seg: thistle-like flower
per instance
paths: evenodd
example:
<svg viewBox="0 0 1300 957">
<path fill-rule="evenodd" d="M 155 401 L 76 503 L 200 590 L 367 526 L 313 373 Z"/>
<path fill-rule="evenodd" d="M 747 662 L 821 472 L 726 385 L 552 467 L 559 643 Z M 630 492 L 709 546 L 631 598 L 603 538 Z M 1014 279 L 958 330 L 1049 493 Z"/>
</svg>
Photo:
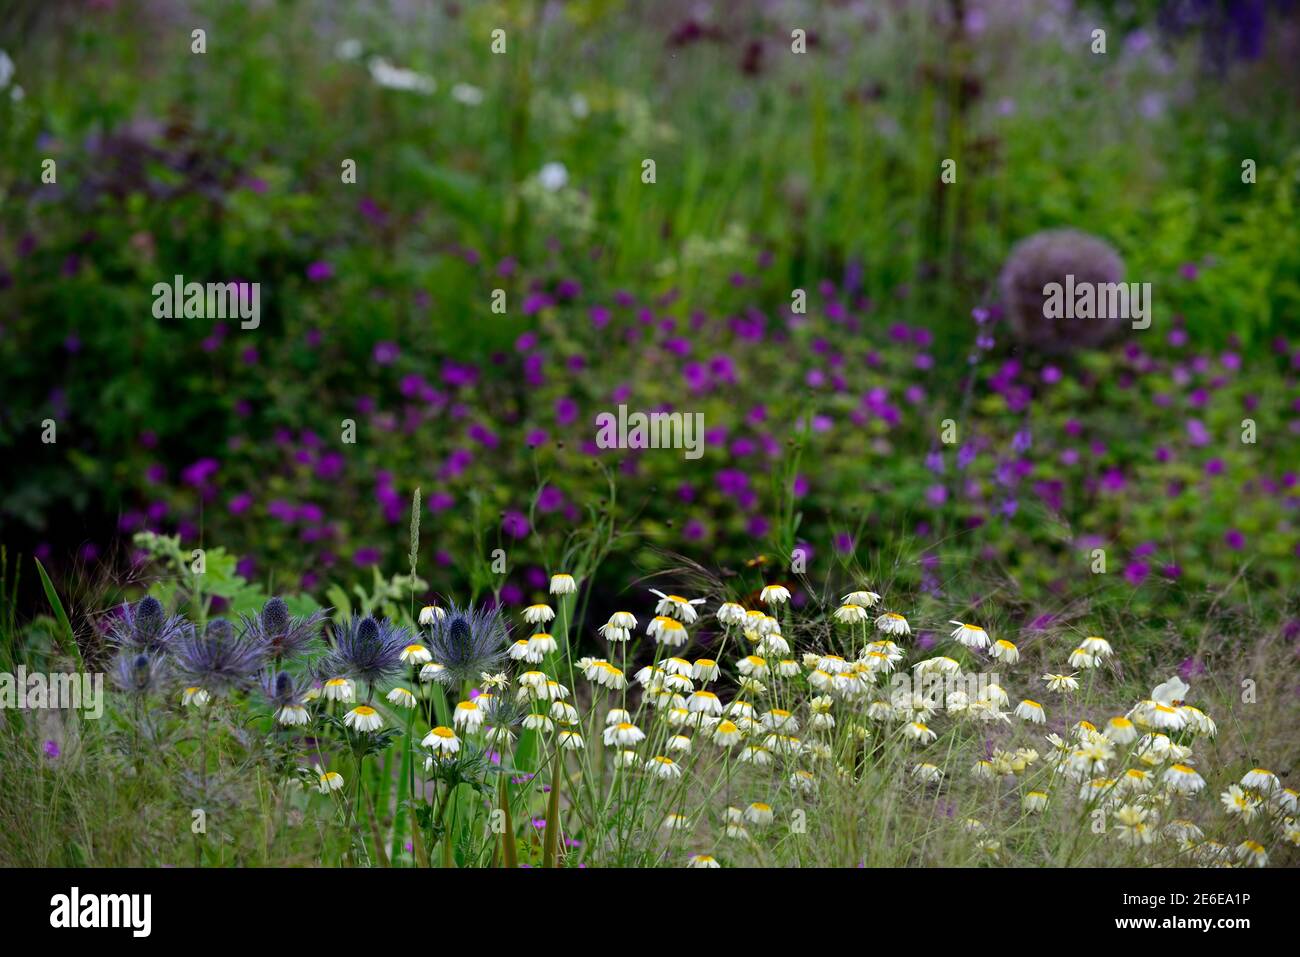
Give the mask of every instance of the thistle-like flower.
<svg viewBox="0 0 1300 957">
<path fill-rule="evenodd" d="M 292 616 L 285 602 L 280 597 L 272 597 L 265 604 L 260 614 L 256 616 L 241 616 L 244 633 L 265 645 L 265 653 L 268 658 L 277 661 L 298 655 L 307 649 L 319 634 L 321 624 L 326 616 L 325 610 L 319 610 L 308 616 Z"/>
<path fill-rule="evenodd" d="M 318 669 L 323 676 L 330 678 L 344 676 L 363 681 L 372 686 L 401 674 L 404 669 L 402 658 L 403 651 L 413 640 L 409 630 L 385 618 L 355 616 L 341 626 L 336 626 L 334 647 Z"/>
<path fill-rule="evenodd" d="M 507 628 L 498 608 L 460 608 L 453 605 L 444 618 L 436 622 L 431 631 L 429 649 L 434 661 L 442 666 L 435 679 L 455 687 L 465 682 L 478 679 L 481 673 L 494 671 L 505 655 Z"/>
<path fill-rule="evenodd" d="M 161 603 L 155 598 L 148 596 L 133 604 L 123 604 L 120 617 L 110 622 L 108 640 L 124 653 L 145 653 L 151 655 L 165 652 L 180 637 L 192 630 L 192 626 L 180 616 L 167 616 Z"/>
<path fill-rule="evenodd" d="M 199 687 L 213 696 L 244 688 L 251 684 L 264 663 L 263 644 L 247 634 L 237 634 L 229 622 L 223 619 L 215 619 L 209 623 L 203 636 L 190 630 L 172 646 L 172 660 L 177 677 L 188 687 Z"/>
<path fill-rule="evenodd" d="M 269 673 L 263 675 L 261 684 L 263 693 L 276 712 L 276 719 L 280 724 L 288 726 L 309 724 L 310 716 L 306 706 L 306 687 L 300 687 L 290 673 L 281 671 L 273 674 Z"/>
<path fill-rule="evenodd" d="M 142 651 L 133 652 L 124 650 L 118 655 L 111 672 L 113 681 L 119 689 L 128 693 L 143 696 L 159 691 L 165 672 L 165 662 L 162 657 Z"/>
</svg>

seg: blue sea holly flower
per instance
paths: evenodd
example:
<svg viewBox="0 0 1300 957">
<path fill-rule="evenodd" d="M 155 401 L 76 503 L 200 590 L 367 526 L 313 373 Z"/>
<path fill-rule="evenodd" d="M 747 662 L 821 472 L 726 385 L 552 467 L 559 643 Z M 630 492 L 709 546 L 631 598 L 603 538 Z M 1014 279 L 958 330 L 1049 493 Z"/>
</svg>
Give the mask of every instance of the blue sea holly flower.
<svg viewBox="0 0 1300 957">
<path fill-rule="evenodd" d="M 200 688 L 213 696 L 248 687 L 264 665 L 264 648 L 260 641 L 246 633 L 237 634 L 229 622 L 223 619 L 215 619 L 209 623 L 203 636 L 190 631 L 172 649 L 173 664 L 177 676 L 185 685 Z"/>
<path fill-rule="evenodd" d="M 508 630 L 498 608 L 474 607 L 460 608 L 454 605 L 448 609 L 446 616 L 435 623 L 431 630 L 429 649 L 434 662 L 442 666 L 435 676 L 436 680 L 455 687 L 467 682 L 478 680 L 482 673 L 494 671 L 504 657 Z"/>
<path fill-rule="evenodd" d="M 160 602 L 155 598 L 148 596 L 133 604 L 123 604 L 120 616 L 109 623 L 108 641 L 124 652 L 142 652 L 153 655 L 166 652 L 179 637 L 192 630 L 192 626 L 180 616 L 168 616 Z"/>
<path fill-rule="evenodd" d="M 353 616 L 350 620 L 334 628 L 334 646 L 327 657 L 318 667 L 319 674 L 329 678 L 346 677 L 366 682 L 371 686 L 395 677 L 403 672 L 402 652 L 412 641 L 411 631 L 384 618 Z"/>
<path fill-rule="evenodd" d="M 266 602 L 261 614 L 252 617 L 241 616 L 244 632 L 264 644 L 266 656 L 276 661 L 297 656 L 306 650 L 318 636 L 326 614 L 322 609 L 308 616 L 292 616 L 284 600 L 278 597 L 273 597 Z"/>
</svg>

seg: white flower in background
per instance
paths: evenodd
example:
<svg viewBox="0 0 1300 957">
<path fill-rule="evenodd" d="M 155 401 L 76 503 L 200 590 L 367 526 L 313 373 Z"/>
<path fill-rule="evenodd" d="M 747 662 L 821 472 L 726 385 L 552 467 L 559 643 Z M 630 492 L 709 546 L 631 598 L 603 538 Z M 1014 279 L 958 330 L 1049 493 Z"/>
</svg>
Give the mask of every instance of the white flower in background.
<svg viewBox="0 0 1300 957">
<path fill-rule="evenodd" d="M 1124 805 L 1115 812 L 1116 834 L 1120 841 L 1131 846 L 1139 846 L 1152 843 L 1158 835 L 1155 815 L 1150 809 L 1131 805 Z"/>
<path fill-rule="evenodd" d="M 1096 636 L 1086 637 L 1080 646 L 1083 651 L 1100 659 L 1105 659 L 1110 658 L 1113 654 L 1112 647 L 1106 639 Z"/>
<path fill-rule="evenodd" d="M 1251 797 L 1240 785 L 1232 784 L 1220 796 L 1220 800 L 1228 816 L 1239 816 L 1245 822 L 1249 822 L 1254 819 L 1258 812 L 1261 802 Z"/>
<path fill-rule="evenodd" d="M 466 106 L 478 106 L 484 102 L 485 94 L 480 88 L 464 83 L 457 83 L 452 88 L 451 95 L 456 101 Z"/>
<path fill-rule="evenodd" d="M 1117 716 L 1109 719 L 1103 734 L 1118 745 L 1126 745 L 1132 743 L 1137 737 L 1137 731 L 1133 722 L 1126 717 Z"/>
<path fill-rule="evenodd" d="M 483 723 L 484 715 L 476 700 L 463 700 L 458 702 L 453 712 L 453 728 L 471 733 L 476 732 Z"/>
<path fill-rule="evenodd" d="M 1043 724 L 1045 721 L 1045 714 L 1042 705 L 1029 699 L 1023 699 L 1014 711 L 1015 716 L 1035 724 Z"/>
<path fill-rule="evenodd" d="M 842 598 L 842 602 L 846 604 L 851 604 L 866 608 L 871 608 L 878 604 L 881 599 L 879 594 L 866 590 L 858 590 L 850 593 Z"/>
<path fill-rule="evenodd" d="M 606 746 L 625 746 L 636 745 L 645 739 L 645 733 L 628 721 L 622 721 L 615 724 L 610 725 L 603 731 L 603 739 Z"/>
<path fill-rule="evenodd" d="M 403 687 L 397 686 L 392 689 L 385 698 L 395 706 L 409 709 L 414 708 L 417 704 L 417 700 L 414 694 L 409 690 Z"/>
<path fill-rule="evenodd" d="M 1042 675 L 1042 680 L 1046 682 L 1049 691 L 1062 692 L 1075 691 L 1079 689 L 1079 684 L 1074 674 L 1060 674 L 1049 673 Z"/>
<path fill-rule="evenodd" d="M 1015 665 L 1019 659 L 1019 652 L 1015 645 L 1009 641 L 1004 639 L 1000 639 L 992 643 L 989 650 L 990 656 L 1009 665 Z"/>
<path fill-rule="evenodd" d="M 419 93 L 423 95 L 431 95 L 436 89 L 436 83 L 433 78 L 409 69 L 398 67 L 381 57 L 375 56 L 367 62 L 372 79 L 383 88 Z"/>
<path fill-rule="evenodd" d="M 1151 694 L 1151 700 L 1166 705 L 1177 705 L 1182 703 L 1191 687 L 1178 677 L 1174 676 L 1154 688 Z"/>
<path fill-rule="evenodd" d="M 435 679 L 437 675 L 445 669 L 444 665 L 434 662 L 423 665 L 419 674 L 419 680 L 422 682 L 429 682 Z"/>
<path fill-rule="evenodd" d="M 733 602 L 726 602 L 719 606 L 716 615 L 718 621 L 725 625 L 737 625 L 745 622 L 745 609 L 737 603 Z"/>
<path fill-rule="evenodd" d="M 384 723 L 374 708 L 367 705 L 359 705 L 347 713 L 344 717 L 344 724 L 362 733 L 369 733 L 380 729 Z"/>
<path fill-rule="evenodd" d="M 863 606 L 852 603 L 845 603 L 833 612 L 833 618 L 838 622 L 844 624 L 859 624 L 868 621 L 870 616 Z"/>
<path fill-rule="evenodd" d="M 1276 774 L 1269 770 L 1261 768 L 1253 768 L 1244 775 L 1241 782 L 1242 787 L 1253 789 L 1265 794 L 1280 786 L 1280 782 Z"/>
<path fill-rule="evenodd" d="M 575 93 L 570 97 L 569 104 L 570 110 L 574 117 L 578 119 L 584 119 L 590 114 L 590 108 L 585 96 L 579 93 Z"/>
<path fill-rule="evenodd" d="M 1045 809 L 1048 802 L 1048 793 L 1041 791 L 1031 791 L 1026 793 L 1023 799 L 1022 804 L 1025 810 L 1030 813 L 1035 813 L 1040 812 Z"/>
<path fill-rule="evenodd" d="M 702 604 L 707 600 L 703 598 L 689 599 L 675 595 L 669 595 L 654 589 L 650 589 L 651 593 L 655 595 L 660 599 L 655 608 L 656 614 L 660 616 L 671 616 L 686 624 L 694 624 L 698 617 L 694 606 Z"/>
<path fill-rule="evenodd" d="M 1190 766 L 1183 764 L 1172 764 L 1164 773 L 1162 777 L 1163 782 L 1172 790 L 1181 794 L 1195 794 L 1205 787 L 1205 780 Z"/>
<path fill-rule="evenodd" d="M 557 573 L 552 576 L 550 581 L 549 590 L 550 594 L 555 595 L 563 595 L 575 593 L 577 589 L 576 581 L 572 575 L 567 573 Z"/>
<path fill-rule="evenodd" d="M 444 726 L 437 726 L 432 729 L 421 742 L 421 746 L 430 749 L 437 755 L 453 755 L 460 750 L 460 741 L 452 729 Z"/>
<path fill-rule="evenodd" d="M 1243 864 L 1262 868 L 1268 864 L 1268 855 L 1266 850 L 1260 843 L 1247 839 L 1236 847 L 1236 856 Z"/>
<path fill-rule="evenodd" d="M 433 624 L 436 620 L 440 620 L 444 619 L 446 614 L 445 610 L 437 606 L 431 605 L 427 605 L 422 608 L 419 614 L 418 622 L 422 626 L 427 626 Z"/>
<path fill-rule="evenodd" d="M 413 665 L 418 664 L 425 664 L 431 662 L 432 658 L 431 653 L 421 644 L 415 642 L 404 647 L 401 653 L 400 660 L 404 663 Z"/>
<path fill-rule="evenodd" d="M 338 58 L 349 61 L 359 59 L 363 50 L 361 40 L 354 38 L 347 38 L 339 42 L 336 46 L 335 53 Z"/>
<path fill-rule="evenodd" d="M 555 612 L 550 606 L 543 603 L 531 605 L 524 609 L 523 616 L 526 622 L 534 625 L 548 623 L 555 619 Z"/>
<path fill-rule="evenodd" d="M 563 163 L 552 161 L 544 165 L 537 175 L 538 182 L 547 192 L 557 192 L 564 188 L 568 183 L 569 178 L 567 170 Z"/>
<path fill-rule="evenodd" d="M 990 639 L 985 629 L 980 626 L 956 621 L 949 621 L 958 627 L 949 636 L 967 648 L 981 650 L 988 647 Z"/>
<path fill-rule="evenodd" d="M 15 72 L 15 68 L 12 60 L 5 50 L 0 50 L 0 89 L 7 87 Z"/>
<path fill-rule="evenodd" d="M 333 771 L 329 771 L 321 772 L 318 766 L 319 778 L 318 789 L 320 793 L 324 794 L 341 789 L 344 785 L 345 781 L 340 773 Z"/>
<path fill-rule="evenodd" d="M 878 617 L 875 622 L 876 627 L 884 633 L 892 635 L 911 635 L 910 627 L 904 616 L 898 613 L 888 612 Z"/>
</svg>

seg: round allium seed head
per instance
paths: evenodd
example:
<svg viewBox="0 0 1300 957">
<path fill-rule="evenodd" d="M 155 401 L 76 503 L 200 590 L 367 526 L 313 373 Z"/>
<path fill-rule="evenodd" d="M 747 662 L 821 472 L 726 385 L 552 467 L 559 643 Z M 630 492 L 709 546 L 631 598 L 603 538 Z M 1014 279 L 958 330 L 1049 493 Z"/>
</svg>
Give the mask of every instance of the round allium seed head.
<svg viewBox="0 0 1300 957">
<path fill-rule="evenodd" d="M 359 641 L 369 644 L 378 641 L 379 637 L 379 626 L 373 617 L 366 617 L 360 621 L 357 627 L 357 637 Z"/>
<path fill-rule="evenodd" d="M 1037 233 L 1018 243 L 1011 251 L 1003 267 L 999 281 L 1002 300 L 1012 332 L 1018 341 L 1045 353 L 1059 353 L 1099 346 L 1128 326 L 1120 319 L 1047 318 L 1044 314 L 1045 287 L 1052 283 L 1066 287 L 1067 276 L 1072 276 L 1075 287 L 1082 283 L 1120 283 L 1124 276 L 1124 262 L 1112 246 L 1095 236 L 1073 229 L 1058 229 Z"/>
<path fill-rule="evenodd" d="M 265 604 L 261 614 L 261 622 L 266 636 L 270 638 L 281 637 L 290 629 L 290 615 L 286 603 L 280 597 L 272 597 Z"/>
</svg>

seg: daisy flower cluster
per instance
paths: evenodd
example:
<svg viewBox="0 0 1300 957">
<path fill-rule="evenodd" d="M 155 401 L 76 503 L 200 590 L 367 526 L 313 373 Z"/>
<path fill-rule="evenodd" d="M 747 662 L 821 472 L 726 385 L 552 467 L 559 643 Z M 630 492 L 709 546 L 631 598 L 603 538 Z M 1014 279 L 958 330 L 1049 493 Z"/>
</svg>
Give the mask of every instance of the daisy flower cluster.
<svg viewBox="0 0 1300 957">
<path fill-rule="evenodd" d="M 1271 842 L 1296 843 L 1295 792 L 1282 787 L 1274 774 L 1257 769 L 1223 792 L 1219 834 L 1254 824 L 1230 843 L 1207 837 L 1206 767 L 1197 754 L 1219 729 L 1176 677 L 1156 687 L 1149 696 L 1094 723 L 1085 715 L 1091 678 L 1115 658 L 1109 640 L 1091 635 L 1063 653 L 1067 668 L 1016 677 L 1023 656 L 1017 643 L 969 621 L 951 621 L 948 647 L 921 653 L 911 645 L 912 624 L 869 589 L 851 591 L 828 616 L 834 631 L 796 620 L 787 586 L 768 584 L 752 607 L 653 590 L 648 610 L 616 612 L 593 630 L 607 652 L 566 661 L 551 604 L 528 605 L 520 617 L 534 632 L 509 645 L 512 674 L 482 675 L 491 688 L 467 703 L 464 722 L 439 734 L 483 735 L 483 744 L 512 748 L 517 738 L 488 723 L 485 708 L 509 688 L 540 759 L 537 773 L 519 778 L 533 793 L 537 825 L 577 846 L 580 860 L 720 866 L 727 861 L 764 861 L 771 843 L 817 823 L 823 791 L 859 788 L 885 774 L 915 802 L 968 804 L 985 810 L 954 818 L 954 827 L 973 839 L 974 861 L 1011 862 L 1023 842 L 1026 823 L 1056 813 L 1080 832 L 1078 847 L 1062 846 L 1060 862 L 1085 856 L 1089 842 L 1110 841 L 1146 862 L 1263 865 Z M 576 588 L 570 575 L 556 575 L 550 592 L 562 609 Z M 791 633 L 822 636 L 823 649 L 796 648 Z"/>
</svg>

